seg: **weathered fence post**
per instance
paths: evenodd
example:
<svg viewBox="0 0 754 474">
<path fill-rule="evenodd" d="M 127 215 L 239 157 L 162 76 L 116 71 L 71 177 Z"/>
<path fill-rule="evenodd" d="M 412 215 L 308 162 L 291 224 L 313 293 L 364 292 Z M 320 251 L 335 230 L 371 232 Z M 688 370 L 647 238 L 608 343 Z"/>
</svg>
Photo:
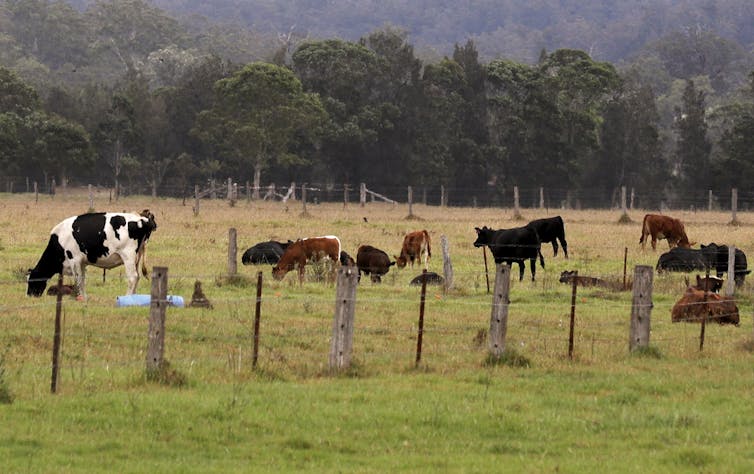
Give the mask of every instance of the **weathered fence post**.
<svg viewBox="0 0 754 474">
<path fill-rule="evenodd" d="M 627 261 L 628 247 L 624 247 L 624 255 L 623 276 L 623 289 L 624 291 L 628 289 L 627 286 Z"/>
<path fill-rule="evenodd" d="M 329 357 L 329 367 L 332 371 L 350 368 L 351 359 L 357 282 L 358 272 L 355 266 L 341 266 L 338 270 L 336 286 L 336 300 L 331 345 Z"/>
<path fill-rule="evenodd" d="M 522 219 L 522 216 L 520 212 L 519 190 L 518 186 L 514 186 L 514 213 L 513 218 L 519 220 L 517 219 Z"/>
<path fill-rule="evenodd" d="M 510 280 L 510 267 L 506 264 L 498 264 L 496 270 L 496 275 L 490 323 L 489 338 L 489 347 L 490 353 L 493 357 L 498 358 L 502 355 L 505 349 L 505 341 L 507 330 L 507 324 L 509 300 Z"/>
<path fill-rule="evenodd" d="M 420 311 L 418 323 L 417 344 L 415 365 L 418 367 L 421 360 L 423 338 L 424 318 L 426 295 L 427 275 L 427 271 L 425 268 L 422 273 L 422 281 L 420 303 Z"/>
<path fill-rule="evenodd" d="M 344 208 L 346 208 L 348 203 L 349 196 L 348 195 L 349 190 L 349 186 L 346 182 L 344 185 L 343 198 L 343 204 Z"/>
<path fill-rule="evenodd" d="M 56 302 L 56 309 L 54 329 L 52 364 L 51 387 L 51 393 L 55 394 L 57 390 L 57 386 L 60 366 L 59 358 L 61 338 L 61 324 L 62 302 L 63 292 L 62 288 L 63 282 L 63 275 L 61 271 L 59 275 L 58 284 L 58 292 Z"/>
<path fill-rule="evenodd" d="M 632 186 L 630 194 L 630 202 L 629 206 L 630 210 L 634 211 L 635 192 L 635 190 Z"/>
<path fill-rule="evenodd" d="M 739 221 L 737 219 L 737 203 L 738 197 L 737 188 L 732 188 L 731 193 L 731 207 L 732 219 L 729 225 L 739 225 Z"/>
<path fill-rule="evenodd" d="M 361 184 L 360 182 L 360 207 L 365 207 L 366 201 L 366 184 L 362 182 Z"/>
<path fill-rule="evenodd" d="M 568 355 L 569 359 L 573 359 L 574 342 L 575 320 L 576 305 L 576 301 L 578 282 L 578 270 L 573 273 L 572 286 L 571 305 L 570 316 L 569 333 L 568 348 Z"/>
<path fill-rule="evenodd" d="M 539 189 L 539 208 L 544 210 L 545 206 L 544 193 L 544 189 L 545 188 L 541 187 Z"/>
<path fill-rule="evenodd" d="M 637 265 L 634 272 L 633 291 L 630 328 L 629 348 L 630 352 L 643 347 L 648 347 L 650 335 L 652 302 L 652 289 L 654 269 L 652 266 L 641 265 Z"/>
<path fill-rule="evenodd" d="M 245 183 L 246 195 L 246 199 L 247 203 L 250 203 L 251 201 L 251 186 L 249 181 L 247 180 Z"/>
<path fill-rule="evenodd" d="M 440 188 L 441 192 L 440 199 L 440 207 L 444 207 L 446 204 L 446 189 L 444 185 L 441 185 Z"/>
<path fill-rule="evenodd" d="M 33 185 L 35 197 L 35 203 L 38 203 L 38 185 L 37 181 L 34 181 Z"/>
<path fill-rule="evenodd" d="M 306 187 L 308 183 L 303 183 L 301 186 L 301 190 L 302 210 L 302 216 L 308 216 L 307 205 L 307 189 Z"/>
<path fill-rule="evenodd" d="M 408 217 L 413 217 L 413 208 L 412 210 L 413 202 L 413 190 L 411 186 L 408 186 L 408 191 L 407 189 L 408 195 L 407 197 L 408 201 Z"/>
<path fill-rule="evenodd" d="M 708 211 L 711 212 L 713 207 L 713 193 L 711 189 L 709 190 L 708 191 Z"/>
<path fill-rule="evenodd" d="M 621 205 L 622 215 L 627 215 L 627 190 L 626 186 L 622 186 L 621 189 Z"/>
<path fill-rule="evenodd" d="M 193 212 L 194 216 L 198 216 L 199 212 L 199 205 L 200 200 L 199 193 L 199 185 L 195 185 L 194 190 L 195 203 L 194 205 Z"/>
<path fill-rule="evenodd" d="M 230 228 L 228 234 L 228 275 L 233 276 L 237 274 L 237 232 L 236 228 Z"/>
<path fill-rule="evenodd" d="M 443 255 L 443 263 L 444 285 L 444 292 L 450 290 L 453 286 L 453 268 L 452 266 L 449 248 L 449 243 L 447 238 L 445 235 L 441 235 L 441 244 Z"/>
<path fill-rule="evenodd" d="M 252 368 L 256 368 L 258 359 L 259 337 L 261 310 L 262 294 L 263 272 L 258 272 L 255 314 L 253 340 L 253 345 Z"/>
<path fill-rule="evenodd" d="M 725 292 L 725 296 L 733 297 L 735 292 L 735 261 L 736 247 L 732 245 L 728 247 L 728 268 L 726 285 Z"/>
<path fill-rule="evenodd" d="M 89 205 L 88 209 L 89 213 L 94 211 L 94 207 L 93 200 L 94 200 L 92 186 L 90 183 L 88 186 L 88 195 Z"/>
<path fill-rule="evenodd" d="M 150 314 L 148 334 L 148 345 L 146 355 L 146 363 L 147 375 L 159 373 L 163 366 L 165 321 L 166 308 L 168 304 L 167 299 L 167 285 L 168 267 L 154 267 L 152 273 L 151 299 L 150 306 Z"/>
</svg>

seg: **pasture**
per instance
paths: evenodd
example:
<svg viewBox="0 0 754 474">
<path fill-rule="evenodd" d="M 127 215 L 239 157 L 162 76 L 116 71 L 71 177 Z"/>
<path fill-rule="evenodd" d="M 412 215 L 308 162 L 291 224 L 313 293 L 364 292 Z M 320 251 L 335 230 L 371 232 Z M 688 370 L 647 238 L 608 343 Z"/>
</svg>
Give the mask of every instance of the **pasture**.
<svg viewBox="0 0 754 474">
<path fill-rule="evenodd" d="M 122 269 L 103 272 L 89 266 L 86 302 L 64 299 L 64 333 L 58 394 L 49 394 L 55 298 L 27 298 L 24 272 L 39 259 L 52 227 L 66 217 L 88 211 L 87 196 L 72 189 L 65 197 L 0 195 L 0 253 L 0 395 L 7 389 L 14 403 L 0 405 L 0 455 L 6 472 L 227 472 L 334 471 L 487 472 L 492 471 L 561 472 L 750 472 L 754 467 L 751 394 L 754 387 L 751 278 L 737 291 L 741 327 L 707 324 L 703 351 L 699 351 L 699 324 L 670 324 L 670 309 L 686 289 L 682 274 L 654 275 L 651 352 L 628 354 L 631 293 L 579 287 L 577 297 L 574 359 L 567 358 L 571 287 L 557 281 L 565 269 L 622 283 L 624 248 L 628 248 L 629 277 L 637 264 L 654 266 L 667 244 L 642 251 L 638 242 L 643 211 L 630 211 L 631 224 L 618 224 L 619 211 L 521 209 L 525 221 L 513 221 L 511 209 L 442 208 L 413 205 L 418 220 L 406 220 L 407 207 L 384 204 L 308 204 L 308 217 L 301 216 L 301 203 L 202 201 L 199 216 L 179 200 L 131 197 L 109 204 L 107 192 L 94 197 L 96 211 L 153 211 L 158 227 L 148 244 L 147 264 L 168 267 L 168 293 L 190 299 L 196 279 L 215 308 L 168 308 L 164 351 L 176 377 L 160 383 L 145 380 L 148 307 L 115 308 L 115 298 L 127 289 Z M 420 290 L 407 284 L 422 268 L 391 269 L 378 286 L 364 277 L 357 291 L 352 369 L 334 376 L 327 365 L 336 291 L 332 283 L 316 281 L 318 268 L 310 268 L 303 286 L 292 271 L 281 281 L 272 280 L 271 266 L 241 266 L 240 254 L 256 242 L 335 234 L 353 257 L 360 244 L 370 244 L 397 256 L 405 233 L 426 228 L 432 239 L 430 270 L 442 273 L 441 234 L 448 237 L 455 278 L 453 290 L 428 287 L 421 365 L 414 365 Z M 546 269 L 537 268 L 537 281 L 519 280 L 514 265 L 506 343 L 520 356 L 507 364 L 485 364 L 492 297 L 487 291 L 482 250 L 473 247 L 476 226 L 508 228 L 551 215 L 563 215 L 570 259 L 553 257 L 550 243 L 542 246 Z M 754 215 L 738 212 L 739 227 L 729 226 L 730 213 L 670 211 L 684 222 L 690 241 L 734 244 L 754 258 Z M 264 271 L 259 362 L 255 370 L 250 366 L 257 271 Z M 228 229 L 238 229 L 238 277 L 227 277 Z M 142 278 L 137 293 L 149 293 L 150 283 Z M 488 252 L 491 288 L 494 284 L 494 265 Z"/>
</svg>

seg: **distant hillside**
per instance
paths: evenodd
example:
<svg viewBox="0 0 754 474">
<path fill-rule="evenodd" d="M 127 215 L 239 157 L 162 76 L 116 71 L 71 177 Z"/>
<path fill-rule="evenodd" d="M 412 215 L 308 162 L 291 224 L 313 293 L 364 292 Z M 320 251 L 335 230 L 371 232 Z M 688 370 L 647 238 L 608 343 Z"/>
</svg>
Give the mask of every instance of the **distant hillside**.
<svg viewBox="0 0 754 474">
<path fill-rule="evenodd" d="M 691 28 L 709 30 L 750 50 L 754 44 L 754 8 L 751 0 L 423 0 L 409 0 L 402 2 L 386 0 L 227 0 L 154 0 L 154 4 L 174 14 L 187 15 L 201 15 L 226 22 L 238 22 L 259 32 L 288 33 L 292 31 L 298 37 L 357 39 L 376 29 L 389 25 L 407 30 L 410 40 L 421 53 L 434 52 L 439 56 L 451 54 L 454 43 L 463 44 L 469 37 L 475 41 L 483 60 L 504 57 L 527 62 L 534 62 L 542 49 L 574 48 L 589 52 L 594 58 L 616 62 L 626 58 L 641 50 L 646 44 L 675 31 Z"/>
</svg>

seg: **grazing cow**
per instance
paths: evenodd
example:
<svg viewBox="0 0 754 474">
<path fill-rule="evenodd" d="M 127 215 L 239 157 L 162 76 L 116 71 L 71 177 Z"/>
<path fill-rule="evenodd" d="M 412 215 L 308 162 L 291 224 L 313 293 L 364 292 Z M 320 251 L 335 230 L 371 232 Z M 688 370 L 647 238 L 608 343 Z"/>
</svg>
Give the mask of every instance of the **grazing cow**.
<svg viewBox="0 0 754 474">
<path fill-rule="evenodd" d="M 426 230 L 410 232 L 405 236 L 399 256 L 394 256 L 397 267 L 404 268 L 408 262 L 413 267 L 415 261 L 420 260 L 426 270 L 428 267 L 429 261 L 431 257 L 431 247 L 430 236 Z"/>
<path fill-rule="evenodd" d="M 423 280 L 426 276 L 426 285 L 444 285 L 444 277 L 434 272 L 428 272 L 425 274 L 421 274 L 415 277 L 410 281 L 409 285 L 416 286 L 422 285 Z"/>
<path fill-rule="evenodd" d="M 277 264 L 291 241 L 285 242 L 280 242 L 271 240 L 266 242 L 260 242 L 246 250 L 242 256 L 242 263 L 245 265 L 260 264 Z"/>
<path fill-rule="evenodd" d="M 139 253 L 157 227 L 154 217 L 146 217 L 131 213 L 89 213 L 78 216 L 69 217 L 58 224 L 52 229 L 48 244 L 36 266 L 29 272 L 27 294 L 31 296 L 41 296 L 50 278 L 55 274 L 70 270 L 75 279 L 79 294 L 85 299 L 85 266 L 90 265 L 102 268 L 110 269 L 123 264 L 128 282 L 127 295 L 134 294 L 139 278 L 138 265 Z"/>
<path fill-rule="evenodd" d="M 370 276 L 372 283 L 381 283 L 381 276 L 385 275 L 389 270 L 390 266 L 395 265 L 397 262 L 391 262 L 387 253 L 370 245 L 363 245 L 358 248 L 356 262 L 359 270 L 359 274 L 363 273 Z"/>
<path fill-rule="evenodd" d="M 342 266 L 356 266 L 356 261 L 346 252 L 341 250 L 339 258 L 339 261 Z"/>
<path fill-rule="evenodd" d="M 558 250 L 558 239 L 562 247 L 566 260 L 568 257 L 567 243 L 565 239 L 564 223 L 560 215 L 554 217 L 534 220 L 528 223 L 526 227 L 534 229 L 537 233 L 542 244 L 543 244 L 551 241 L 555 257 L 557 256 Z"/>
<path fill-rule="evenodd" d="M 473 245 L 477 247 L 488 245 L 497 265 L 504 262 L 512 266 L 513 261 L 519 263 L 520 281 L 523 280 L 526 259 L 530 259 L 532 281 L 535 281 L 536 265 L 536 259 L 538 255 L 541 265 L 544 269 L 544 260 L 541 253 L 541 244 L 537 232 L 528 227 L 523 227 L 508 229 L 494 230 L 486 227 L 480 228 L 475 228 L 478 237 Z"/>
<path fill-rule="evenodd" d="M 728 246 L 712 243 L 708 245 L 702 245 L 700 249 L 680 248 L 674 248 L 660 256 L 656 268 L 658 272 L 667 271 L 687 272 L 696 271 L 714 270 L 718 277 L 722 277 L 728 270 Z M 752 271 L 747 269 L 747 260 L 743 251 L 736 249 L 735 258 L 734 278 L 737 286 L 743 285 L 746 275 Z"/>
<path fill-rule="evenodd" d="M 738 309 L 733 298 L 722 296 L 716 293 L 711 293 L 696 289 L 692 287 L 688 287 L 684 295 L 673 307 L 671 311 L 671 319 L 673 323 L 678 322 L 700 322 L 704 319 L 722 324 L 733 324 L 738 326 L 740 321 Z"/>
<path fill-rule="evenodd" d="M 328 236 L 300 239 L 290 244 L 276 265 L 272 270 L 273 277 L 277 280 L 282 280 L 286 274 L 297 266 L 299 270 L 299 281 L 303 284 L 305 266 L 308 261 L 318 261 L 324 258 L 328 258 L 337 265 L 340 263 L 341 245 L 339 238 L 335 236 L 330 235 Z"/>
<path fill-rule="evenodd" d="M 675 247 L 690 248 L 692 244 L 690 243 L 686 234 L 684 224 L 678 219 L 663 215 L 653 214 L 646 214 L 643 220 L 641 237 L 639 243 L 642 244 L 642 249 L 644 249 L 647 236 L 651 236 L 651 245 L 653 250 L 656 250 L 656 244 L 657 240 L 666 239 L 671 249 Z"/>
</svg>

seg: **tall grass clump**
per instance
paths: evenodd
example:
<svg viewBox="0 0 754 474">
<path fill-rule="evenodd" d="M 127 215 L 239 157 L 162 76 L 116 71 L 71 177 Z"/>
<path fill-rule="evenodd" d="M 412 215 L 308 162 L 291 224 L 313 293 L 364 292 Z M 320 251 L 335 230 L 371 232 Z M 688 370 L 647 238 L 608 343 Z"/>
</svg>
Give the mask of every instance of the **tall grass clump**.
<svg viewBox="0 0 754 474">
<path fill-rule="evenodd" d="M 0 354 L 0 404 L 10 404 L 14 402 L 14 397 L 8 385 L 5 375 L 5 356 Z"/>
<path fill-rule="evenodd" d="M 652 359 L 662 359 L 663 355 L 661 351 L 658 347 L 649 345 L 650 346 L 645 346 L 634 349 L 631 353 L 631 357 L 638 357 Z"/>
<path fill-rule="evenodd" d="M 531 363 L 529 359 L 520 353 L 514 348 L 507 347 L 500 356 L 496 356 L 490 352 L 485 359 L 483 365 L 488 366 L 492 366 L 503 365 L 511 367 L 518 367 L 527 368 L 531 367 Z"/>
</svg>

